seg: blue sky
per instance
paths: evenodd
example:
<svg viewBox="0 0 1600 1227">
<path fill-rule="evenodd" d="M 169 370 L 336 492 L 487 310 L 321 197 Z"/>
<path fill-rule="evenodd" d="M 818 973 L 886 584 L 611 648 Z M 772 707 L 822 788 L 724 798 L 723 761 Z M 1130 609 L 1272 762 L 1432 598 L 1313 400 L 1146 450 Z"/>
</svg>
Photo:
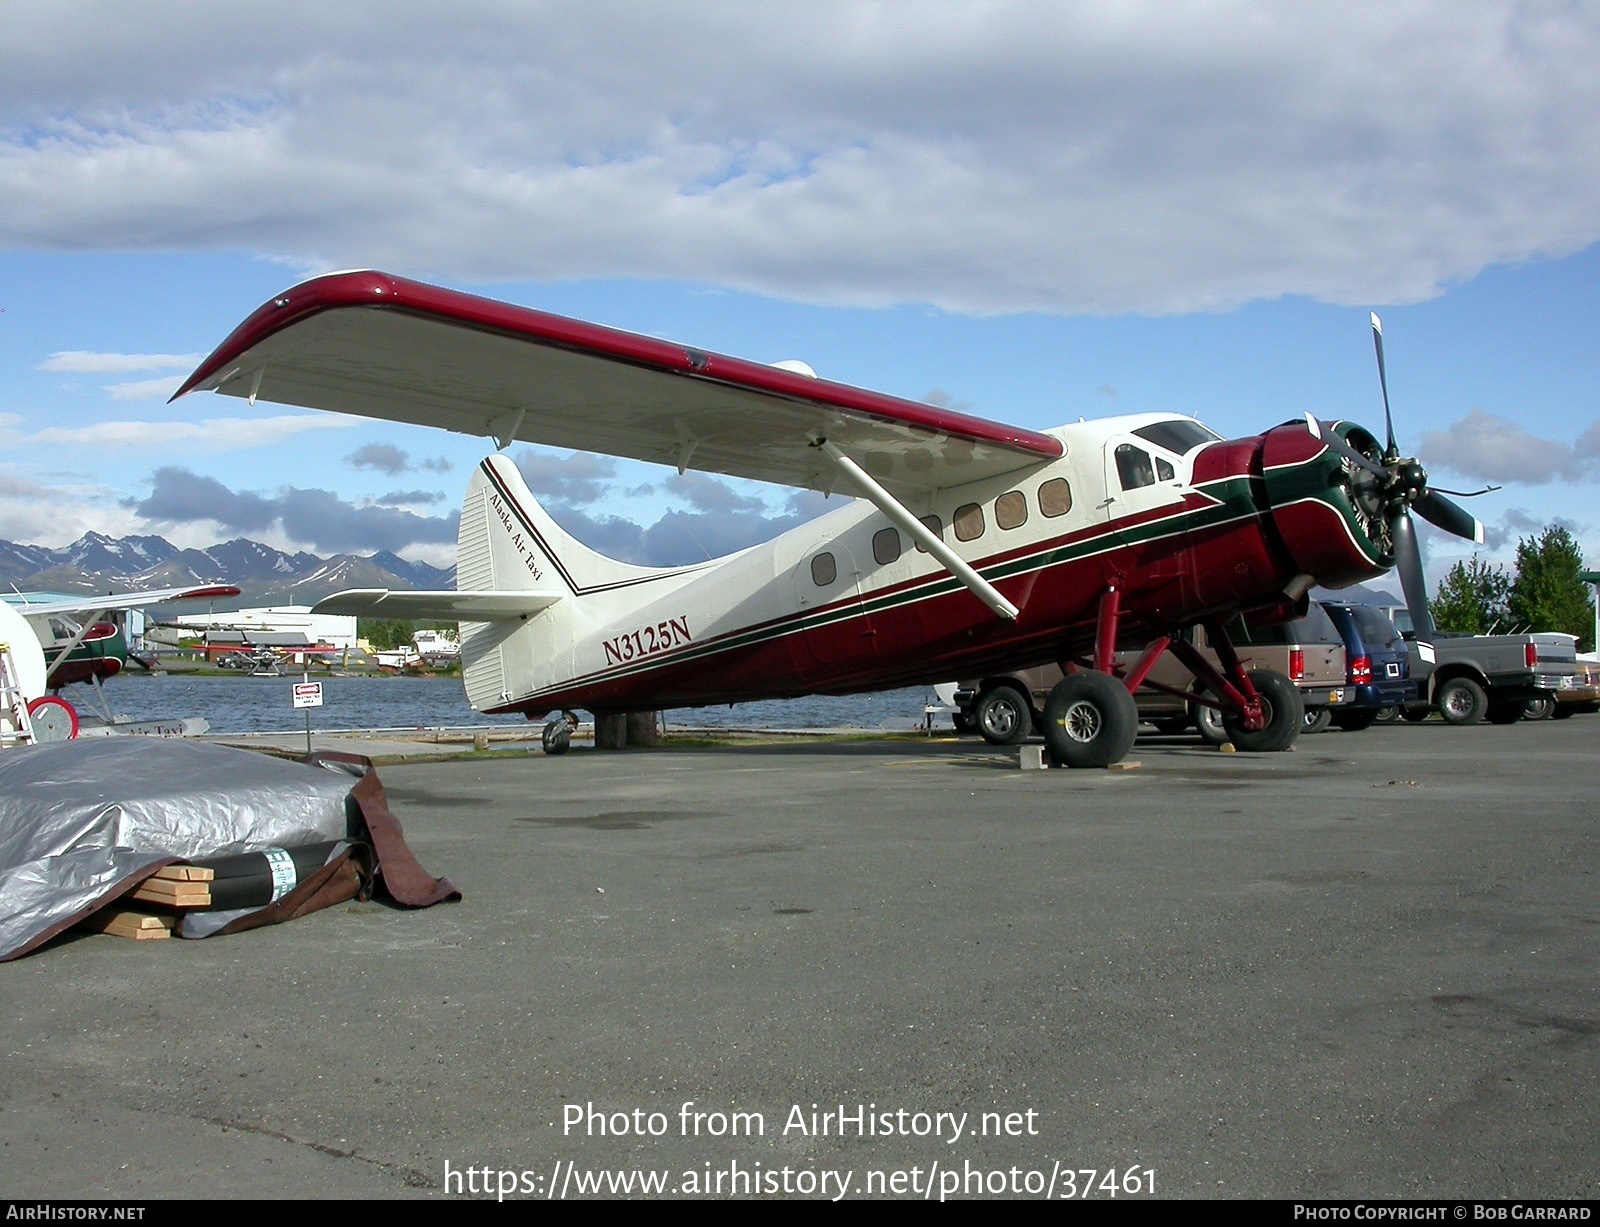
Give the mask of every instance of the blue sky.
<svg viewBox="0 0 1600 1227">
<path fill-rule="evenodd" d="M 1382 313 L 1400 441 L 1447 487 L 1505 486 L 1473 503 L 1499 559 L 1548 521 L 1565 522 L 1600 562 L 1600 518 L 1590 510 L 1600 459 L 1600 94 L 1591 87 L 1600 20 L 1588 6 L 1145 4 L 821 4 L 792 20 L 761 6 L 641 6 L 621 1 L 580 6 L 361 6 L 50 6 L 0 24 L 0 200 L 0 538 L 61 546 L 87 530 L 158 533 L 187 546 L 247 535 L 287 548 L 396 552 L 441 563 L 453 554 L 452 514 L 483 441 L 202 394 L 167 406 L 164 395 L 257 304 L 315 270 L 369 266 L 759 360 L 803 358 L 825 376 L 1026 426 L 1149 409 L 1194 413 L 1225 435 L 1249 434 L 1306 411 L 1382 425 L 1366 310 Z M 787 492 L 518 447 L 512 453 L 556 514 L 600 546 L 661 562 L 737 547 L 817 509 Z M 1430 537 L 1435 567 L 1462 549 Z"/>
</svg>

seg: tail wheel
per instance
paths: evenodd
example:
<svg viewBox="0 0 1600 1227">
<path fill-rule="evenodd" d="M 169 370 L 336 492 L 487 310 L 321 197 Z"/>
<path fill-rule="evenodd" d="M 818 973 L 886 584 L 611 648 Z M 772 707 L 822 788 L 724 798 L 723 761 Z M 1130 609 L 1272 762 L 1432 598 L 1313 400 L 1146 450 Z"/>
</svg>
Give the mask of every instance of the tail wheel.
<svg viewBox="0 0 1600 1227">
<path fill-rule="evenodd" d="M 1249 680 L 1261 698 L 1266 722 L 1260 730 L 1245 730 L 1236 715 L 1224 711 L 1222 719 L 1230 739 L 1239 749 L 1251 752 L 1275 752 L 1287 749 L 1298 737 L 1304 722 L 1304 704 L 1298 689 L 1283 675 L 1272 670 L 1256 669 L 1248 672 Z"/>
<path fill-rule="evenodd" d="M 544 726 L 541 736 L 541 744 L 545 753 L 551 755 L 565 754 L 570 747 L 572 726 L 564 717 L 551 720 Z"/>
<path fill-rule="evenodd" d="M 1023 742 L 1032 730 L 1032 714 L 1028 699 L 1020 690 L 1008 685 L 997 685 L 985 692 L 979 699 L 973 710 L 973 719 L 979 732 L 992 745 L 1014 745 Z"/>
<path fill-rule="evenodd" d="M 1097 671 L 1070 674 L 1052 689 L 1045 708 L 1044 736 L 1054 759 L 1070 767 L 1104 767 L 1122 760 L 1133 745 L 1138 725 L 1137 705 L 1125 686 L 1112 676 Z"/>
</svg>

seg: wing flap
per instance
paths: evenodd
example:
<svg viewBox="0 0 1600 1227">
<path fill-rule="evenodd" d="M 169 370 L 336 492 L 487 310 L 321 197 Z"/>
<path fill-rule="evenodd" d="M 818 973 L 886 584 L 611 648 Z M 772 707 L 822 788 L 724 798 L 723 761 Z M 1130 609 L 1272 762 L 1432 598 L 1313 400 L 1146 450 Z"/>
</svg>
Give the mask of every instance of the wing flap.
<svg viewBox="0 0 1600 1227">
<path fill-rule="evenodd" d="M 1058 438 L 772 367 L 375 273 L 330 274 L 293 288 L 256 311 L 198 368 L 176 395 L 202 390 L 430 426 L 494 438 L 502 447 L 514 439 L 816 489 L 831 490 L 835 473 L 811 445 L 826 437 L 885 485 L 910 490 L 938 489 L 1024 468 L 1063 454 Z"/>
<path fill-rule="evenodd" d="M 313 606 L 313 613 L 484 622 L 519 620 L 545 609 L 560 600 L 564 594 L 557 592 L 482 590 L 476 591 L 360 589 L 332 594 Z"/>
</svg>

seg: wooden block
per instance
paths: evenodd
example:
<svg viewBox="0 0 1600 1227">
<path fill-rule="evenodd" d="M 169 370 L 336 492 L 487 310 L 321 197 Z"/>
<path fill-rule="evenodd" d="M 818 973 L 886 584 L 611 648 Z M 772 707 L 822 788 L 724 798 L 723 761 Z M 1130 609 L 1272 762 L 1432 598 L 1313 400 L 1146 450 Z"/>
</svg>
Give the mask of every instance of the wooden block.
<svg viewBox="0 0 1600 1227">
<path fill-rule="evenodd" d="M 93 931 L 136 940 L 158 940 L 170 937 L 175 918 L 128 911 L 117 911 L 108 909 L 97 913 L 83 921 L 80 926 Z"/>
<path fill-rule="evenodd" d="M 171 864 L 157 870 L 152 876 L 151 880 L 207 882 L 214 880 L 215 873 L 213 869 L 195 865 Z"/>
<path fill-rule="evenodd" d="M 1136 760 L 1131 761 L 1125 760 L 1107 765 L 1107 769 L 1114 771 L 1131 771 L 1141 769 L 1142 763 Z"/>
<path fill-rule="evenodd" d="M 176 907 L 209 907 L 211 902 L 209 882 L 176 882 L 157 879 L 147 879 L 127 897 L 142 902 L 158 903 Z"/>
</svg>

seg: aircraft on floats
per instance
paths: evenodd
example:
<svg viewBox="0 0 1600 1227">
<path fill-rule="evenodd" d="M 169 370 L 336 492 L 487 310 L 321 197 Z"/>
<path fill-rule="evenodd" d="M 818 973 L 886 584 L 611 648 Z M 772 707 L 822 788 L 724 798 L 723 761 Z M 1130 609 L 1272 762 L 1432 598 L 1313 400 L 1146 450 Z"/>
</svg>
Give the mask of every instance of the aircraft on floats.
<svg viewBox="0 0 1600 1227">
<path fill-rule="evenodd" d="M 15 657 L 31 719 L 42 739 L 69 739 L 79 731 L 79 712 L 58 694 L 68 684 L 88 682 L 104 707 L 99 691 L 100 680 L 120 674 L 130 659 L 148 668 L 148 664 L 131 652 L 124 626 L 116 617 L 125 611 L 172 601 L 236 597 L 241 589 L 230 585 L 203 585 L 180 588 L 153 589 L 100 596 L 84 596 L 18 591 L 0 594 L 0 604 L 8 611 L 0 631 Z M 36 642 L 37 648 L 21 633 L 24 625 Z"/>
<path fill-rule="evenodd" d="M 1302 727 L 1299 694 L 1281 674 L 1246 667 L 1222 627 L 1236 613 L 1267 623 L 1302 614 L 1312 586 L 1342 587 L 1398 568 L 1423 642 L 1432 637 L 1411 510 L 1454 534 L 1483 539 L 1478 521 L 1429 485 L 1423 467 L 1397 449 L 1383 379 L 1387 443 L 1352 422 L 1291 421 L 1249 438 L 1225 440 L 1190 417 L 1147 413 L 1032 431 L 819 379 L 798 364 L 762 365 L 369 271 L 323 275 L 283 292 L 247 317 L 174 394 L 206 391 L 430 426 L 491 438 L 502 451 L 517 439 L 857 497 L 842 507 L 763 544 L 699 565 L 652 569 L 610 559 L 576 542 L 537 504 L 510 459 L 490 454 L 471 477 L 459 526 L 457 591 L 355 590 L 324 599 L 318 611 L 459 619 L 466 691 L 474 709 L 539 717 L 583 708 L 598 715 L 819 693 L 847 694 L 1055 661 L 1068 671 L 1048 699 L 1044 732 L 1054 759 L 1073 766 L 1106 766 L 1125 757 L 1137 731 L 1133 693 L 1163 653 L 1175 652 L 1209 688 L 1241 749 L 1284 749 Z M 1178 633 L 1202 623 L 1223 662 L 1213 668 Z M 546 748 L 564 749 L 567 718 L 546 725 Z M 1142 654 L 1118 676 L 1113 653 L 1131 647 Z"/>
</svg>

